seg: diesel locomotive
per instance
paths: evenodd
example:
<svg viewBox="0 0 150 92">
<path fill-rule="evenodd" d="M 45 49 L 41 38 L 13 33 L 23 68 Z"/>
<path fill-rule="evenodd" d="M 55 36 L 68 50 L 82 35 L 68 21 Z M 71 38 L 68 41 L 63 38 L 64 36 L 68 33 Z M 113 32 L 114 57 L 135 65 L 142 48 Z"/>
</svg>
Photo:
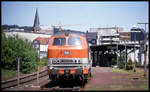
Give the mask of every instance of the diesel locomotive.
<svg viewBox="0 0 150 92">
<path fill-rule="evenodd" d="M 75 79 L 79 79 L 83 81 L 87 80 L 91 75 L 92 60 L 90 58 L 89 48 L 88 43 L 86 39 L 85 35 L 81 34 L 71 33 L 57 33 L 59 34 L 52 35 L 49 40 L 48 49 L 48 74 L 50 79 L 56 81 L 62 79 L 68 79 L 70 78 Z"/>
</svg>

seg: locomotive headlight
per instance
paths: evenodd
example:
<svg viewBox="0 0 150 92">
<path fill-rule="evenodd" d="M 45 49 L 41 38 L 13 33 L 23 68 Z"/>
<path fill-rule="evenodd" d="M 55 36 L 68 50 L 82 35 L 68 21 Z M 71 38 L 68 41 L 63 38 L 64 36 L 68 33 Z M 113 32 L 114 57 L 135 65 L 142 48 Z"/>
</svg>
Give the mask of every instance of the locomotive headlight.
<svg viewBox="0 0 150 92">
<path fill-rule="evenodd" d="M 81 63 L 81 60 L 78 60 L 78 63 Z"/>
<path fill-rule="evenodd" d="M 57 63 L 56 60 L 55 61 L 53 58 L 52 63 Z"/>
<path fill-rule="evenodd" d="M 60 60 L 57 60 L 57 63 L 60 63 Z"/>
<path fill-rule="evenodd" d="M 74 60 L 74 63 L 77 63 L 77 60 Z"/>
<path fill-rule="evenodd" d="M 52 64 L 52 60 L 50 59 L 49 58 L 47 63 L 48 65 Z"/>
</svg>

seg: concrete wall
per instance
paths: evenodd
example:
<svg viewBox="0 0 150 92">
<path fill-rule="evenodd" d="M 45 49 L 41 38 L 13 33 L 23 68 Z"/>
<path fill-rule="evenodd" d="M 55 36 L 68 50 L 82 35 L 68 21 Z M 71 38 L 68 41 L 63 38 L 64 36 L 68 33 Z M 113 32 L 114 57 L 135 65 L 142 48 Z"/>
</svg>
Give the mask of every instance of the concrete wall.
<svg viewBox="0 0 150 92">
<path fill-rule="evenodd" d="M 20 32 L 5 32 L 6 36 L 11 36 L 19 34 L 17 35 L 22 38 L 27 39 L 32 42 L 32 41 L 38 37 L 50 37 L 52 35 L 44 34 L 40 34 L 34 33 Z"/>
</svg>

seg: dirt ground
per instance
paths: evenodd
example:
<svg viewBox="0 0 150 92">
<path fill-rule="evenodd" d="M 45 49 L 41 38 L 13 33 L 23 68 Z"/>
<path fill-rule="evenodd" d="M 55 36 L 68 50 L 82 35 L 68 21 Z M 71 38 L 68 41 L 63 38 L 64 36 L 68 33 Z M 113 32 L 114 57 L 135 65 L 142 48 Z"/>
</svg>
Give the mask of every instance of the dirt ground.
<svg viewBox="0 0 150 92">
<path fill-rule="evenodd" d="M 132 90 L 142 90 L 146 91 L 149 90 L 149 78 L 144 78 L 143 73 L 143 72 L 132 72 L 128 73 L 122 72 L 111 71 L 114 69 L 110 67 L 92 67 L 92 77 L 85 86 L 84 90 L 86 91 L 105 90 L 129 90 L 127 91 Z"/>
</svg>

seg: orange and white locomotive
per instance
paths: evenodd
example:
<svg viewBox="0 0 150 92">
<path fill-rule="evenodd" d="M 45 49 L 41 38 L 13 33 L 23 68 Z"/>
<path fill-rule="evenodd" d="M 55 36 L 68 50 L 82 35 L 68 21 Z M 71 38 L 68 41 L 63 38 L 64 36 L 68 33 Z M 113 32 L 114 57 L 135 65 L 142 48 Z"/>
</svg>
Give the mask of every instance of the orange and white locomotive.
<svg viewBox="0 0 150 92">
<path fill-rule="evenodd" d="M 56 34 L 50 37 L 48 47 L 48 70 L 49 78 L 52 80 L 66 79 L 71 78 L 78 78 L 82 80 L 83 81 L 87 80 L 87 79 L 91 74 L 92 61 L 91 61 L 89 57 L 89 47 L 85 36 L 81 34 L 69 33 L 59 33 L 61 34 Z"/>
</svg>

